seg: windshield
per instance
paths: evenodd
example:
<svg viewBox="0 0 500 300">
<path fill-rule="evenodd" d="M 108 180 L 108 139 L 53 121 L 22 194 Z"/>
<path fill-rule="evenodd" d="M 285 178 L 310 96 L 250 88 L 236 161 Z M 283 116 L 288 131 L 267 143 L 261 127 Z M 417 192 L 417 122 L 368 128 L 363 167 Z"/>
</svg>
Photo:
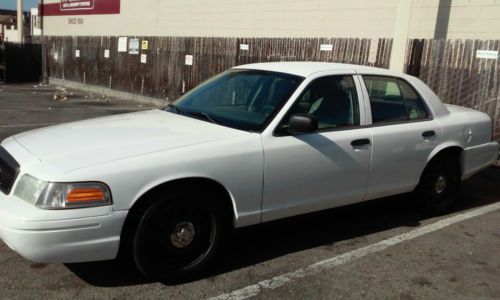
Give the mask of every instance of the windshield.
<svg viewBox="0 0 500 300">
<path fill-rule="evenodd" d="M 302 77 L 281 73 L 256 70 L 230 70 L 215 77 L 198 86 L 165 109 L 169 111 L 242 130 L 253 131 L 262 131 L 269 122 L 295 90 L 302 81 Z"/>
</svg>

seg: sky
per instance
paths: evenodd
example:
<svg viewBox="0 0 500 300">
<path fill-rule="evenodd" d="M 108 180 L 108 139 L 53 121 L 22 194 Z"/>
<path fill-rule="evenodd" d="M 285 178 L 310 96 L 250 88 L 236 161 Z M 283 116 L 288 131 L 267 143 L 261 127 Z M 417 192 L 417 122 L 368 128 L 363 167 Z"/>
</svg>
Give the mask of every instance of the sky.
<svg viewBox="0 0 500 300">
<path fill-rule="evenodd" d="M 15 10 L 17 9 L 17 0 L 0 0 L 0 9 L 4 9 Z M 23 0 L 23 10 L 26 11 L 30 10 L 30 8 L 35 7 L 38 5 L 39 0 Z"/>
</svg>

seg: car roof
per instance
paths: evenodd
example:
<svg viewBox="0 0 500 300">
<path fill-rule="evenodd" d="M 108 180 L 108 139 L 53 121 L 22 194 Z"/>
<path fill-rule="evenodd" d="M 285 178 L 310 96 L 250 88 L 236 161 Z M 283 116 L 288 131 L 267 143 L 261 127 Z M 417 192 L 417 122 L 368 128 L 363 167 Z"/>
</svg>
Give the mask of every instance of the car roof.
<svg viewBox="0 0 500 300">
<path fill-rule="evenodd" d="M 233 69 L 244 69 L 261 70 L 285 73 L 306 77 L 307 77 L 315 73 L 330 71 L 339 71 L 343 70 L 350 71 L 354 71 L 361 74 L 373 74 L 403 77 L 403 74 L 385 69 L 367 66 L 337 63 L 319 62 L 269 62 L 267 63 L 258 63 L 242 65 L 234 67 Z"/>
</svg>

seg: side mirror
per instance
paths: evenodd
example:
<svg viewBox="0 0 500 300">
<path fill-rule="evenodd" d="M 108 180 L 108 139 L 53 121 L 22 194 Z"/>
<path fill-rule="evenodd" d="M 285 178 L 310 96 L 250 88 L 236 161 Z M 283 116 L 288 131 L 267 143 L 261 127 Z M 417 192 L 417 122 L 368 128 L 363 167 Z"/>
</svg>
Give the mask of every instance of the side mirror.
<svg viewBox="0 0 500 300">
<path fill-rule="evenodd" d="M 300 114 L 295 114 L 297 115 L 292 115 L 289 120 L 287 131 L 289 133 L 308 133 L 315 132 L 318 128 L 318 121 L 313 117 L 308 115 Z"/>
</svg>

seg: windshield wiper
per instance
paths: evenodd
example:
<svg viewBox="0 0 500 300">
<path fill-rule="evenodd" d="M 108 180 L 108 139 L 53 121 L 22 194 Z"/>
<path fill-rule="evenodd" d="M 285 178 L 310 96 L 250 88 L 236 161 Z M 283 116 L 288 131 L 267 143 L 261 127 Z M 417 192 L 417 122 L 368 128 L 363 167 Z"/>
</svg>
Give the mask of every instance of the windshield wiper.
<svg viewBox="0 0 500 300">
<path fill-rule="evenodd" d="M 190 116 L 193 116 L 197 118 L 203 118 L 203 119 L 215 124 L 219 124 L 220 123 L 208 114 L 204 112 L 193 112 L 181 110 L 178 106 L 175 105 L 170 103 L 171 104 L 168 104 L 166 108 L 169 108 L 178 114 Z"/>
<path fill-rule="evenodd" d="M 171 108 L 175 112 L 179 114 L 184 114 L 184 112 L 175 105 L 171 103 L 169 103 L 166 108 Z"/>
<path fill-rule="evenodd" d="M 201 117 L 205 119 L 206 120 L 210 121 L 210 122 L 215 124 L 219 124 L 220 123 L 215 120 L 208 114 L 204 112 L 187 112 L 185 113 L 196 117 Z"/>
</svg>

